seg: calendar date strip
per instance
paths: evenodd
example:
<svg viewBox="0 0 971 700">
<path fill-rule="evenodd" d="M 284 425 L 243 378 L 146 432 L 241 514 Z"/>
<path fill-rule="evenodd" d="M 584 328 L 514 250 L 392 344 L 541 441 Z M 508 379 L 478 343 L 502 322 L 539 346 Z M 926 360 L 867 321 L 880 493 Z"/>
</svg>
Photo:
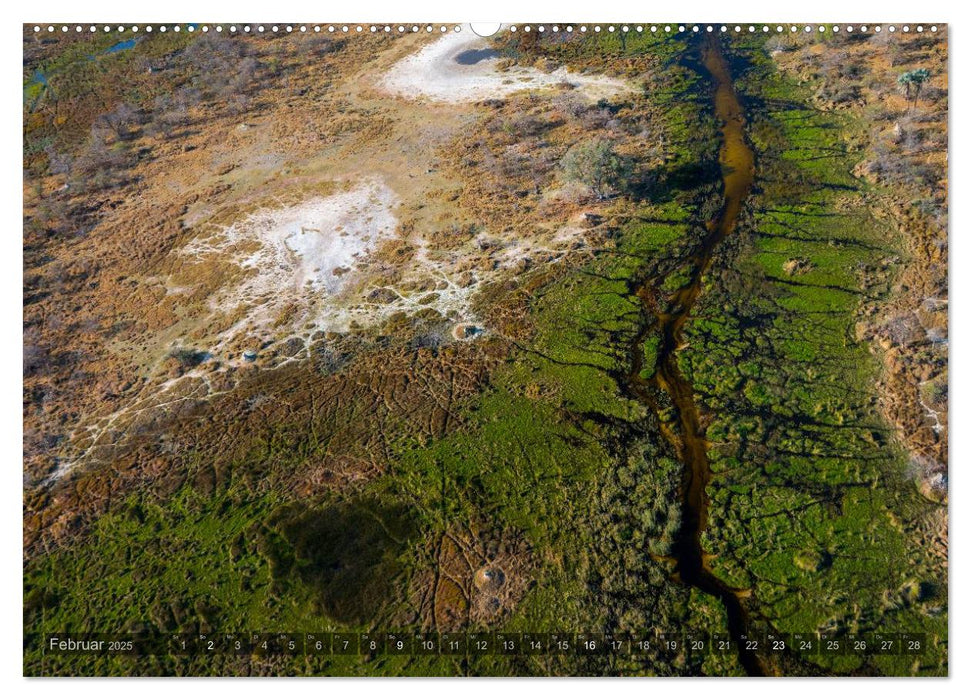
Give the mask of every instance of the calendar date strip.
<svg viewBox="0 0 971 700">
<path fill-rule="evenodd" d="M 361 632 L 247 633 L 187 633 L 122 635 L 55 633 L 43 635 L 44 653 L 62 655 L 245 655 L 249 656 L 432 655 L 482 656 L 489 655 L 556 655 L 661 654 L 675 656 L 685 653 L 736 654 L 738 644 L 745 644 L 747 650 L 766 654 L 794 652 L 811 656 L 923 655 L 929 641 L 924 633 L 884 633 L 850 634 L 808 633 L 756 635 L 735 640 L 727 634 L 677 633 L 648 633 L 644 635 L 579 633 L 479 632 L 455 633 Z"/>
</svg>

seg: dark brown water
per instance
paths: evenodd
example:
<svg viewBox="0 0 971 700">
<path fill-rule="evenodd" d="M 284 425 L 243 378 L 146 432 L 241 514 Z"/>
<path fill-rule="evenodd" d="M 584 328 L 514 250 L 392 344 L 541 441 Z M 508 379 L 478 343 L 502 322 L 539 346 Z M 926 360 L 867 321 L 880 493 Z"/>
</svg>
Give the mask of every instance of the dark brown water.
<svg viewBox="0 0 971 700">
<path fill-rule="evenodd" d="M 681 495 L 681 529 L 672 549 L 677 579 L 684 584 L 695 587 L 719 599 L 726 610 L 729 632 L 738 650 L 740 662 L 749 675 L 766 675 L 767 670 L 760 658 L 741 642 L 750 631 L 749 617 L 743 602 L 748 592 L 732 588 L 713 573 L 700 540 L 707 524 L 708 509 L 707 486 L 711 478 L 707 441 L 692 387 L 678 369 L 677 354 L 682 345 L 682 329 L 703 289 L 703 278 L 718 244 L 731 234 L 754 179 L 754 154 L 746 142 L 744 113 L 733 87 L 730 71 L 717 39 L 711 36 L 702 47 L 703 64 L 714 80 L 714 110 L 719 121 L 722 141 L 719 157 L 722 175 L 724 200 L 719 216 L 707 223 L 707 233 L 699 249 L 688 261 L 692 271 L 689 281 L 675 292 L 665 312 L 655 313 L 657 320 L 637 340 L 630 380 L 636 394 L 652 405 L 651 388 L 658 389 L 668 396 L 676 411 L 676 425 L 664 426 L 663 432 L 676 448 L 684 468 Z M 640 377 L 643 361 L 642 345 L 648 334 L 660 333 L 656 372 L 650 381 Z M 653 311 L 653 281 L 648 281 L 637 293 L 648 310 Z"/>
</svg>

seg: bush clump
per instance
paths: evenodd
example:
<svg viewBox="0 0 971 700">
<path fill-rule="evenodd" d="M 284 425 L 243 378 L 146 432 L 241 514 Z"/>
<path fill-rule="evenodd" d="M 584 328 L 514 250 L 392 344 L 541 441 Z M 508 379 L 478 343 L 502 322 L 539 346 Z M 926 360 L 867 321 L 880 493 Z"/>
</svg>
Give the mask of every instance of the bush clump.
<svg viewBox="0 0 971 700">
<path fill-rule="evenodd" d="M 599 201 L 605 199 L 612 193 L 622 191 L 628 184 L 630 177 L 630 165 L 627 159 L 616 153 L 612 142 L 602 138 L 595 138 L 575 144 L 569 149 L 560 162 L 565 177 L 568 181 L 580 183 L 590 188 Z"/>
</svg>

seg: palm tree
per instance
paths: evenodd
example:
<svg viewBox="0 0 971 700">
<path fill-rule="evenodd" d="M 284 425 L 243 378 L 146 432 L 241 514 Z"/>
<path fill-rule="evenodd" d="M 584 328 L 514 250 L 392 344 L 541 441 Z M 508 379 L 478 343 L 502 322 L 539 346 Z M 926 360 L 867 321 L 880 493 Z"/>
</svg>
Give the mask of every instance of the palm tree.
<svg viewBox="0 0 971 700">
<path fill-rule="evenodd" d="M 916 106 L 922 86 L 930 77 L 929 69 L 921 68 L 905 72 L 898 77 L 898 84 L 904 87 L 906 97 L 909 101 L 913 92 L 912 106 Z"/>
</svg>

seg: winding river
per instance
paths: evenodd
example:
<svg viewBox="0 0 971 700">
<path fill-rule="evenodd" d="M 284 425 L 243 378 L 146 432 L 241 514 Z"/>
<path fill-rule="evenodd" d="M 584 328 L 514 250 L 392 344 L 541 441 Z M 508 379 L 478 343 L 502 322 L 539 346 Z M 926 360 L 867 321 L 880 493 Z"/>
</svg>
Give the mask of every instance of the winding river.
<svg viewBox="0 0 971 700">
<path fill-rule="evenodd" d="M 713 573 L 700 539 L 707 525 L 708 501 L 706 490 L 711 478 L 707 441 L 692 387 L 678 367 L 677 355 L 683 344 L 682 329 L 703 289 L 703 278 L 718 244 L 732 233 L 743 204 L 752 186 L 755 173 L 753 152 L 746 142 L 744 111 L 734 90 L 728 65 L 717 39 L 709 36 L 701 47 L 703 64 L 714 81 L 714 110 L 720 125 L 722 143 L 719 156 L 724 200 L 719 214 L 706 225 L 707 233 L 697 251 L 686 261 L 691 270 L 689 281 L 673 294 L 665 311 L 659 312 L 654 309 L 654 280 L 647 280 L 637 292 L 647 312 L 655 316 L 656 322 L 648 326 L 635 341 L 633 369 L 628 379 L 636 395 L 650 405 L 657 403 L 652 395 L 658 390 L 668 396 L 676 411 L 676 425 L 663 426 L 663 432 L 676 449 L 684 468 L 681 491 L 681 528 L 672 548 L 672 557 L 676 563 L 675 575 L 681 583 L 697 588 L 721 601 L 726 611 L 729 631 L 743 667 L 749 675 L 766 675 L 767 669 L 761 659 L 742 642 L 750 632 L 750 617 L 742 601 L 749 593 L 731 587 Z M 655 374 L 650 380 L 642 377 L 644 339 L 653 334 L 660 336 Z"/>
</svg>

